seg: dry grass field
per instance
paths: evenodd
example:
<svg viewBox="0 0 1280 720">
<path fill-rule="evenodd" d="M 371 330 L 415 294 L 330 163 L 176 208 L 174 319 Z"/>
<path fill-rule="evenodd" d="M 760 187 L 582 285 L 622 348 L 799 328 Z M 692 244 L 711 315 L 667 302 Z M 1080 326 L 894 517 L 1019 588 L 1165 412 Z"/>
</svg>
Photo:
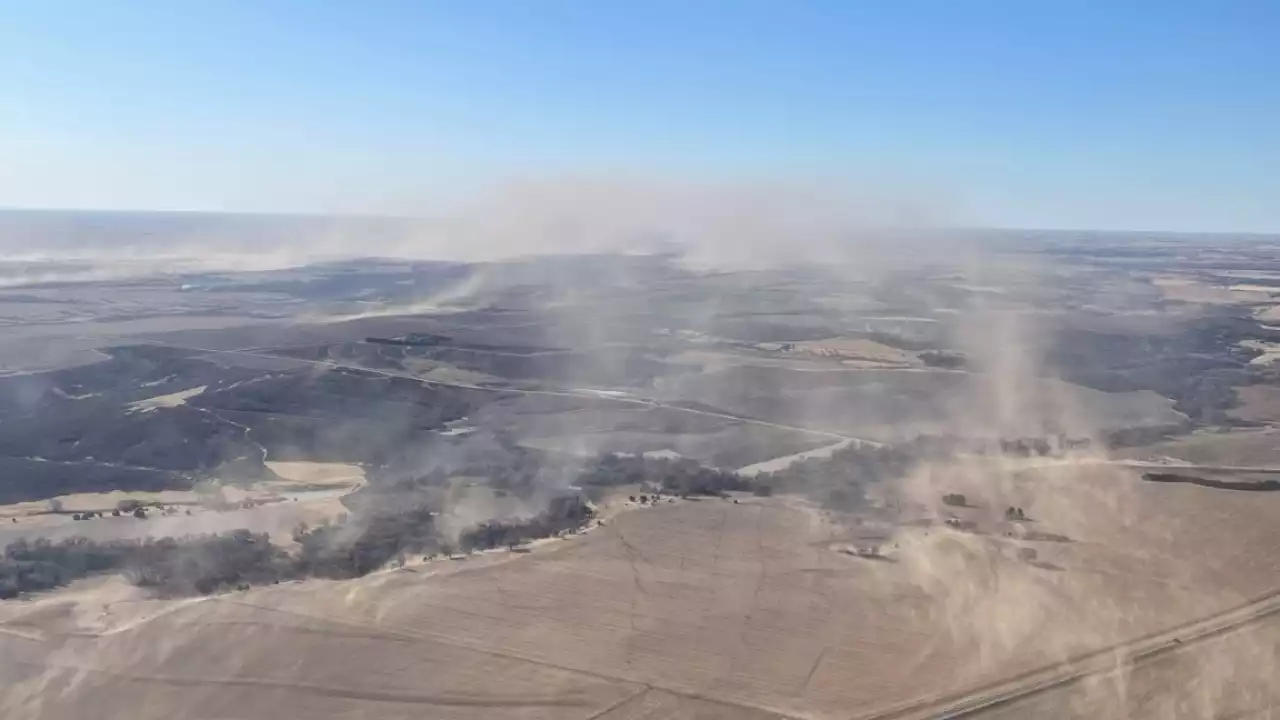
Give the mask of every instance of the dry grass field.
<svg viewBox="0 0 1280 720">
<path fill-rule="evenodd" d="M 281 479 L 259 483 L 254 487 L 269 491 L 280 491 L 314 489 L 354 488 L 365 483 L 364 471 L 358 466 L 349 464 L 303 461 L 268 461 L 263 463 Z"/>
<path fill-rule="evenodd" d="M 1229 411 L 1231 415 L 1245 421 L 1273 423 L 1280 420 L 1280 387 L 1272 385 L 1250 385 L 1235 388 L 1236 393 L 1239 400 L 1239 406 Z"/>
<path fill-rule="evenodd" d="M 292 545 L 292 531 L 301 522 L 312 526 L 348 512 L 340 499 L 365 483 L 364 471 L 358 466 L 338 463 L 267 462 L 278 478 L 245 485 L 211 485 L 194 490 L 173 490 L 157 492 L 130 492 L 80 493 L 58 496 L 51 501 L 60 504 L 61 513 L 50 513 L 51 500 L 14 503 L 0 506 L 0 542 L 11 542 L 20 538 L 46 537 L 54 540 L 80 536 L 100 541 L 131 538 L 160 537 L 229 531 L 242 528 L 271 534 L 274 542 Z M 110 513 L 126 500 L 172 507 L 173 514 L 154 513 L 144 522 L 131 517 L 110 517 Z M 85 522 L 73 521 L 70 513 L 102 512 L 106 517 Z"/>
<path fill-rule="evenodd" d="M 347 582 L 310 581 L 186 601 L 146 616 L 88 622 L 83 599 L 51 597 L 8 606 L 0 632 L 3 716 L 13 718 L 76 718 L 90 716 L 94 707 L 131 707 L 135 718 L 278 718 L 281 712 L 308 718 L 600 718 L 863 717 L 930 696 L 950 693 L 1225 609 L 1280 586 L 1280 529 L 1274 523 L 1280 496 L 1141 482 L 1132 472 L 1100 464 L 1022 470 L 975 460 L 968 466 L 924 469 L 909 481 L 904 523 L 891 527 L 852 522 L 787 498 L 683 501 L 620 513 L 584 535 L 539 545 L 532 553 L 488 553 L 463 561 L 436 561 Z M 879 544 L 883 558 L 852 557 L 840 548 Z M 935 502 L 943 491 L 965 492 L 969 506 L 957 508 Z M 1007 504 L 1025 508 L 1027 522 L 1008 522 L 1002 515 Z"/>
<path fill-rule="evenodd" d="M 841 360 L 845 364 L 856 367 L 874 368 L 879 367 L 922 367 L 923 363 L 913 353 L 870 340 L 859 338 L 834 337 L 822 340 L 795 343 L 794 352 Z"/>
<path fill-rule="evenodd" d="M 1102 717 L 1121 717 L 1137 720 L 1220 718 L 1234 720 L 1272 720 L 1280 715 L 1280 691 L 1274 680 L 1280 673 L 1280 624 L 1273 620 L 1244 628 L 1201 644 L 1171 652 L 1105 676 L 1089 678 L 974 715 L 983 720 L 1020 720 L 1024 718 L 1053 718 L 1057 720 L 1089 720 Z"/>
<path fill-rule="evenodd" d="M 1174 461 L 1211 466 L 1273 468 L 1280 468 L 1280 431 L 1268 428 L 1260 430 L 1239 430 L 1227 432 L 1214 432 L 1196 433 L 1172 440 L 1124 450 L 1123 456 L 1141 460 L 1164 458 Z"/>
<path fill-rule="evenodd" d="M 1158 288 L 1166 299 L 1191 303 L 1217 305 L 1256 304 L 1266 304 L 1273 299 L 1276 287 L 1245 284 L 1212 284 L 1192 277 L 1177 275 L 1165 275 L 1152 278 L 1152 284 Z M 1275 306 L 1271 306 L 1266 309 L 1270 310 Z"/>
</svg>

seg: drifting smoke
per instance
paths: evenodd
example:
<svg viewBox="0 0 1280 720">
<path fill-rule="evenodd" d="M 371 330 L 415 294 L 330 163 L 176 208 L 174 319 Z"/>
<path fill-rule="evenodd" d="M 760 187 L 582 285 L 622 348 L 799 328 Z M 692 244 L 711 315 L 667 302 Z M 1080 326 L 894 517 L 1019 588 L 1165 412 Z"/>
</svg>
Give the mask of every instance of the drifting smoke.
<svg viewBox="0 0 1280 720">
<path fill-rule="evenodd" d="M 932 431 L 987 441 L 1018 437 L 1048 438 L 1054 450 L 1050 457 L 963 454 L 923 461 L 899 482 L 897 502 L 933 517 L 958 516 L 957 529 L 907 529 L 895 535 L 902 576 L 930 600 L 930 622 L 943 629 L 923 657 L 950 657 L 953 675 L 936 687 L 958 689 L 1068 661 L 1095 674 L 1027 713 L 1077 717 L 1201 718 L 1215 716 L 1228 706 L 1245 706 L 1227 690 L 1237 683 L 1257 697 L 1276 666 L 1274 645 L 1237 636 L 1202 654 L 1170 660 L 1178 669 L 1167 673 L 1169 662 L 1134 670 L 1127 652 L 1098 652 L 1099 648 L 1128 647 L 1136 638 L 1157 637 L 1177 620 L 1188 621 L 1246 603 L 1250 598 L 1224 588 L 1205 564 L 1180 561 L 1199 552 L 1180 540 L 1179 514 L 1130 469 L 1114 465 L 1106 446 L 1105 412 L 1088 402 L 1092 396 L 1053 378 L 1044 351 L 1053 340 L 1047 314 L 1013 309 L 1003 294 L 1009 282 L 994 282 L 961 311 L 955 341 L 969 357 L 971 384 L 944 406 L 944 416 Z M 963 494 L 971 508 L 953 513 L 939 501 L 947 493 Z M 1043 268 L 1019 268 L 1020 282 L 1032 281 Z M 1002 522 L 1009 507 L 1025 513 L 1026 521 Z M 1175 677 L 1193 682 L 1193 691 L 1171 685 Z M 1058 444 L 1062 438 L 1074 439 L 1068 448 Z"/>
<path fill-rule="evenodd" d="M 567 344 L 596 351 L 585 355 L 554 355 L 556 365 L 581 388 L 598 386 L 627 399 L 650 391 L 664 400 L 693 399 L 747 416 L 761 396 L 793 425 L 821 430 L 834 417 L 846 422 L 863 411 L 821 390 L 771 400 L 757 375 L 749 375 L 719 396 L 700 395 L 705 376 L 633 378 L 649 357 L 613 350 L 650 345 L 661 331 L 713 339 L 719 320 L 735 312 L 734 293 L 758 292 L 778 268 L 818 264 L 825 279 L 874 287 L 950 272 L 964 285 L 962 298 L 938 296 L 933 310 L 955 316 L 947 342 L 967 358 L 966 372 L 909 370 L 929 389 L 927 419 L 918 410 L 860 424 L 879 441 L 907 441 L 923 431 L 997 448 L 1001 439 L 1048 439 L 1054 446 L 1050 458 L 960 452 L 919 462 L 887 491 L 891 503 L 923 524 L 901 526 L 890 540 L 898 547 L 891 581 L 919 602 L 929 639 L 920 662 L 943 657 L 951 675 L 930 680 L 942 694 L 1128 642 L 1168 626 L 1171 618 L 1198 618 L 1249 599 L 1222 587 L 1204 566 L 1179 562 L 1175 552 L 1193 552 L 1180 539 L 1177 516 L 1127 469 L 1113 465 L 1104 445 L 1119 403 L 1137 399 L 1088 391 L 1056 379 L 1046 356 L 1055 339 L 1052 312 L 1027 310 L 1026 298 L 1049 269 L 987 253 L 971 236 L 927 228 L 960 219 L 944 204 L 788 185 L 727 187 L 632 181 L 575 180 L 511 185 L 461 208 L 442 221 L 278 218 L 266 223 L 177 215 L 157 237 L 136 238 L 117 228 L 125 244 L 104 251 L 105 234 L 68 232 L 79 239 L 46 255 L 8 258 L 0 286 L 290 267 L 320 260 L 370 256 L 494 261 L 523 256 L 522 262 L 492 262 L 410 301 L 380 304 L 355 313 L 303 315 L 301 321 L 352 322 L 402 315 L 440 315 L 483 306 L 501 293 L 530 289 L 554 323 L 525 330 L 524 343 L 560 354 Z M 348 521 L 323 539 L 337 549 L 351 546 L 370 528 L 367 519 L 386 509 L 421 506 L 437 513 L 435 530 L 450 543 L 480 523 L 532 519 L 566 491 L 606 435 L 659 412 L 642 401 L 605 410 L 578 406 L 539 414 L 514 394 L 468 422 L 481 428 L 473 435 L 405 448 L 378 480 L 388 491 L 364 493 Z M 1193 702 L 1146 700 L 1123 656 L 1110 657 L 1112 673 L 1091 676 L 1069 700 L 1081 716 L 1126 716 L 1139 704 L 1162 718 L 1205 717 L 1226 704 L 1231 684 L 1260 696 L 1275 659 L 1270 645 L 1237 638 L 1186 662 L 1196 683 Z M 755 271 L 718 279 L 718 292 L 675 306 L 658 306 L 649 269 L 583 260 L 544 262 L 526 256 L 554 253 L 677 256 L 690 277 L 713 279 L 724 269 Z M 553 466 L 492 468 L 493 457 L 520 458 L 519 442 L 557 439 L 567 459 Z M 371 597 L 385 577 L 352 587 L 343 602 L 377 616 L 388 609 Z M 9 700 L 29 712 L 63 675 L 52 671 Z M 948 528 L 940 498 L 955 492 L 971 501 Z M 509 469 L 519 491 L 496 488 L 483 477 Z M 630 318 L 676 317 L 681 327 L 629 325 Z M 681 358 L 682 366 L 720 373 L 716 359 Z M 28 219 L 21 242 L 50 229 Z M 892 395 L 876 383 L 868 383 L 865 398 Z M 698 417 L 671 420 L 676 434 Z M 235 237 L 215 255 L 207 248 Z M 600 298 L 635 298 L 611 306 Z M 1026 515 L 1010 522 L 1008 507 Z"/>
<path fill-rule="evenodd" d="M 961 220 L 952 207 L 932 197 L 795 183 L 721 185 L 608 178 L 513 182 L 463 202 L 425 204 L 401 218 L 226 215 L 195 213 L 70 213 L 26 211 L 0 213 L 0 287 L 220 272 L 264 271 L 344 259 L 377 257 L 478 262 L 547 254 L 636 253 L 678 253 L 691 268 L 759 268 L 827 261 L 844 262 L 910 253 L 901 244 L 900 229 L 919 230 Z"/>
</svg>

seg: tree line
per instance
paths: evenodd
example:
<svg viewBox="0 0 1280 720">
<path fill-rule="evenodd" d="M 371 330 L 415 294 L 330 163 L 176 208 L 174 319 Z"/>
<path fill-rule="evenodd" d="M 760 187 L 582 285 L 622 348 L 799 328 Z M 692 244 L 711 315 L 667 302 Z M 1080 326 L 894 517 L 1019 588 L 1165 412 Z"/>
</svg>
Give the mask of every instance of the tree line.
<svg viewBox="0 0 1280 720">
<path fill-rule="evenodd" d="M 152 588 L 165 595 L 208 594 L 222 588 L 274 582 L 299 576 L 296 564 L 286 551 L 271 543 L 268 535 L 241 530 L 220 535 L 193 536 L 181 539 L 168 538 L 98 542 L 79 537 L 53 542 L 44 538 L 28 541 L 22 538 L 8 545 L 0 561 L 0 599 L 14 598 L 20 594 L 56 588 L 83 577 L 117 571 L 138 586 Z"/>
<path fill-rule="evenodd" d="M 268 534 L 241 530 L 221 534 L 160 539 L 95 541 L 80 536 L 55 542 L 43 538 L 32 541 L 21 539 L 7 545 L 0 560 L 0 599 L 56 588 L 86 576 L 115 572 L 137 585 L 167 596 L 199 595 L 308 577 L 351 578 L 365 575 L 411 553 L 453 552 L 455 545 L 438 531 L 434 511 L 412 507 L 404 512 L 382 512 L 313 528 L 300 527 L 293 535 L 299 547 L 294 553 L 272 542 Z M 482 524 L 462 535 L 461 549 L 476 550 L 513 544 L 584 526 L 593 515 L 589 505 L 575 494 L 554 499 L 543 512 L 525 521 Z"/>
</svg>

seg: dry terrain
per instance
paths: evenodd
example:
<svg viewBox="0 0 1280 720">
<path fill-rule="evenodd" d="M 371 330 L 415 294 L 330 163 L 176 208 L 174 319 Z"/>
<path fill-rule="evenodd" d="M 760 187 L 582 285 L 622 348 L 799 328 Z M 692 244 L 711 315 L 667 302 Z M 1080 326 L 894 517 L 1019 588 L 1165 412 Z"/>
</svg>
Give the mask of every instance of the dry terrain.
<svg viewBox="0 0 1280 720">
<path fill-rule="evenodd" d="M 1280 386 L 1270 385 L 1249 385 L 1234 389 L 1239 400 L 1239 406 L 1230 411 L 1231 415 L 1241 420 L 1253 422 L 1274 423 L 1280 420 Z"/>
<path fill-rule="evenodd" d="M 131 707 L 135 718 L 275 718 L 283 708 L 305 717 L 451 718 L 861 717 L 966 688 L 1232 607 L 1279 586 L 1280 532 L 1273 521 L 1280 495 L 1143 483 L 1130 471 L 1102 465 L 1021 471 L 976 460 L 970 465 L 923 471 L 908 482 L 919 501 L 903 510 L 917 519 L 902 527 L 851 523 L 788 498 L 681 501 L 621 513 L 581 537 L 539 545 L 532 553 L 490 553 L 464 561 L 437 561 L 352 581 L 288 584 L 175 604 L 151 619 L 85 623 L 84 599 L 52 597 L 4 606 L 5 717 L 81 718 L 95 707 Z M 967 493 L 968 507 L 954 508 L 931 502 L 941 487 Z M 1007 522 L 1001 514 L 1007 503 L 1025 508 L 1027 522 Z M 878 545 L 884 557 L 855 557 L 842 549 Z M 963 524 L 959 530 L 937 521 L 950 515 Z"/>
<path fill-rule="evenodd" d="M 1272 700 L 1280 626 L 1271 619 L 1203 641 L 1186 633 L 1242 608 L 1274 604 L 1280 610 L 1280 275 L 1272 241 L 1074 234 L 990 237 L 992 251 L 953 267 L 953 257 L 914 257 L 900 270 L 862 262 L 755 272 L 693 270 L 671 257 L 560 256 L 491 263 L 334 262 L 260 273 L 102 264 L 21 266 L 0 299 L 0 542 L 176 536 L 248 528 L 294 554 L 287 571 L 242 572 L 261 539 L 241 534 L 203 569 L 199 544 L 179 541 L 156 567 L 211 581 L 176 584 L 172 600 L 131 560 L 112 565 L 152 591 L 91 569 L 80 554 L 4 554 L 8 601 L 0 602 L 0 718 L 929 718 L 937 710 L 1091 660 L 1126 658 L 1135 641 L 1183 635 L 1143 662 L 987 708 L 998 717 L 1263 717 Z M 729 498 L 662 498 L 636 479 L 694 472 L 691 462 L 659 464 L 653 475 L 599 454 L 677 458 L 737 471 L 755 485 Z M 539 518 L 580 488 L 598 514 L 583 533 Z M 169 238 L 163 218 L 88 218 L 125 238 Z M 469 532 L 483 530 L 496 550 L 457 554 Z M 109 514 L 122 500 L 152 505 L 147 519 Z M 344 524 L 293 538 L 297 526 L 349 515 Z M 530 521 L 530 535 L 487 524 Z M 973 447 L 1003 447 L 1009 458 L 975 455 Z"/>
<path fill-rule="evenodd" d="M 874 368 L 881 367 L 889 368 L 920 367 L 924 364 L 911 352 L 866 339 L 837 337 L 822 340 L 797 343 L 794 347 L 794 352 L 839 360 L 844 364 L 856 367 Z"/>
<path fill-rule="evenodd" d="M 1172 440 L 1124 450 L 1123 456 L 1135 459 L 1225 467 L 1280 468 L 1280 431 L 1268 428 L 1259 430 L 1239 430 L 1228 432 L 1210 432 L 1196 433 Z"/>
<path fill-rule="evenodd" d="M 1212 284 L 1192 277 L 1169 275 L 1154 278 L 1152 282 L 1167 299 L 1191 303 L 1218 305 L 1251 304 L 1255 303 L 1264 304 L 1272 300 L 1277 288 L 1250 284 Z M 1271 312 L 1275 307 L 1268 305 L 1261 312 Z"/>
<path fill-rule="evenodd" d="M 1280 670 L 1280 624 L 1273 616 L 1261 623 L 1251 624 L 1185 649 L 1178 646 L 1119 671 L 1086 678 L 967 716 L 987 720 L 1012 720 L 1026 718 L 1052 718 L 1064 720 L 1088 720 L 1101 717 L 1122 717 L 1137 720 L 1164 720 L 1170 718 L 1229 718 L 1233 720 L 1273 720 L 1280 711 L 1280 696 L 1274 682 Z"/>
<path fill-rule="evenodd" d="M 76 493 L 46 500 L 0 505 L 0 542 L 6 543 L 22 538 L 42 537 L 56 539 L 82 536 L 97 540 L 174 536 L 229 531 L 241 528 L 270 533 L 275 542 L 290 544 L 292 531 L 300 523 L 314 525 L 347 512 L 340 499 L 362 485 L 365 480 L 361 467 L 338 463 L 298 462 L 267 462 L 279 478 L 243 486 L 203 484 L 190 491 Z M 122 517 L 110 516 L 123 500 L 170 508 L 169 513 L 153 510 L 149 518 L 141 521 L 127 513 Z M 101 512 L 105 517 L 82 521 L 73 520 L 72 513 Z M 50 512 L 55 505 L 60 512 Z"/>
</svg>

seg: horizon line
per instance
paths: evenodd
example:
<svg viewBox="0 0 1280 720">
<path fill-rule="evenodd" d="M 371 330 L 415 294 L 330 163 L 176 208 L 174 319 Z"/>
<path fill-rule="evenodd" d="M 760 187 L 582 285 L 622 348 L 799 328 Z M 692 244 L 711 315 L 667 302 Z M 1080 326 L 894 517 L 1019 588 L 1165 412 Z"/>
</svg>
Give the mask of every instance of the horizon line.
<svg viewBox="0 0 1280 720">
<path fill-rule="evenodd" d="M 254 211 L 216 210 L 193 208 L 103 208 L 81 207 L 21 207 L 0 205 L 0 214 L 24 214 L 153 215 L 289 220 L 344 220 L 398 222 L 455 222 L 461 217 L 355 212 L 288 211 Z M 870 229 L 926 232 L 931 231 L 1018 233 L 1099 233 L 1134 235 L 1169 235 L 1280 239 L 1280 230 L 1190 230 L 1122 227 L 1012 226 L 968 226 L 964 225 L 944 226 L 871 225 L 867 226 L 851 226 L 849 230 Z"/>
</svg>

